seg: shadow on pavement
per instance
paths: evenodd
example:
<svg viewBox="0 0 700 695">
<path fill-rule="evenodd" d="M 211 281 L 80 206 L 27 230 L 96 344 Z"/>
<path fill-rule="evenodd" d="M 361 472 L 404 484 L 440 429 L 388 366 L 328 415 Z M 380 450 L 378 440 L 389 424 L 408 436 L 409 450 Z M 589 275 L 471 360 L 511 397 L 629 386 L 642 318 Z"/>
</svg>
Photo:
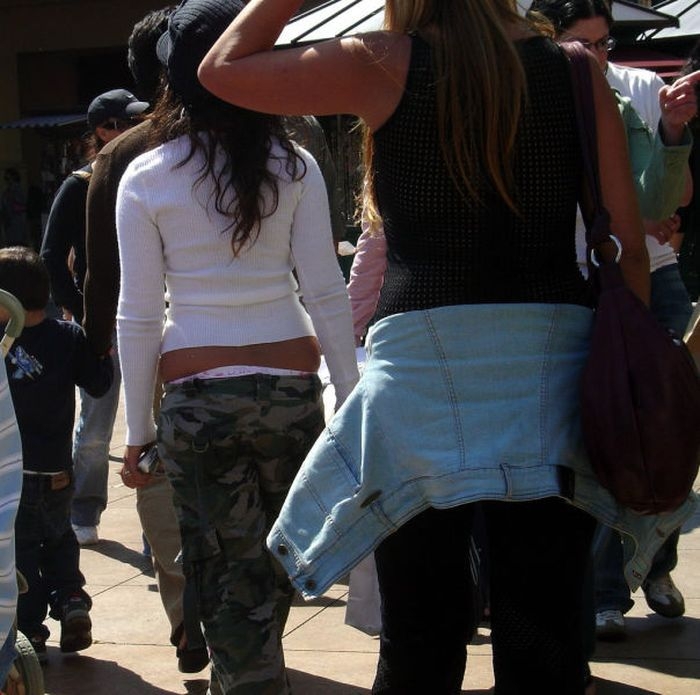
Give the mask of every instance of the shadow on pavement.
<svg viewBox="0 0 700 695">
<path fill-rule="evenodd" d="M 604 679 L 597 677 L 595 678 L 596 686 L 596 695 L 660 695 L 659 693 L 642 688 Z"/>
<path fill-rule="evenodd" d="M 113 661 L 93 658 L 86 655 L 74 656 L 61 656 L 59 650 L 49 648 L 50 663 L 44 667 L 45 691 L 51 695 L 76 695 L 80 694 L 119 695 L 131 694 L 146 695 L 173 695 L 173 691 L 160 688 L 146 681 L 139 675 Z M 183 685 L 184 692 L 202 694 L 206 693 L 206 680 L 202 686 L 202 681 L 198 680 L 199 689 L 190 689 Z"/>
<path fill-rule="evenodd" d="M 700 662 L 697 658 L 697 646 L 700 642 L 700 619 L 687 616 L 676 619 L 666 619 L 651 613 L 646 616 L 626 617 L 627 637 L 624 641 L 613 643 L 598 642 L 592 662 L 611 662 L 635 664 L 649 671 L 666 674 L 680 679 L 700 679 Z M 647 691 L 617 684 L 618 688 L 628 688 L 614 692 L 627 693 L 643 693 Z"/>
<path fill-rule="evenodd" d="M 153 576 L 153 568 L 151 560 L 147 558 L 141 553 L 125 546 L 117 541 L 105 539 L 100 541 L 97 545 L 86 547 L 91 551 L 98 553 L 107 557 L 132 566 L 145 574 L 149 576 Z"/>
</svg>

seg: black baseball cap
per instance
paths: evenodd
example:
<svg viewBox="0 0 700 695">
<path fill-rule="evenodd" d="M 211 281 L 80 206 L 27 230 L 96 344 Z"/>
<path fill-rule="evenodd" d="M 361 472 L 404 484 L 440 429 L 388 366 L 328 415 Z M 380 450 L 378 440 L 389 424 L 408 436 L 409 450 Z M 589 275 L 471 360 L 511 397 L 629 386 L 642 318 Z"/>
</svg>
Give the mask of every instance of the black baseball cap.
<svg viewBox="0 0 700 695">
<path fill-rule="evenodd" d="M 197 77 L 198 67 L 207 52 L 245 5 L 244 0 L 183 0 L 170 16 L 167 30 L 160 38 L 157 45 L 157 54 L 161 63 L 166 67 L 169 85 L 181 98 L 186 105 L 191 104 L 211 96 L 201 85 Z"/>
<path fill-rule="evenodd" d="M 124 89 L 114 89 L 95 97 L 88 107 L 87 116 L 88 124 L 93 130 L 111 118 L 122 119 L 128 119 L 144 112 L 149 108 L 149 103 L 140 101 L 131 93 Z"/>
</svg>

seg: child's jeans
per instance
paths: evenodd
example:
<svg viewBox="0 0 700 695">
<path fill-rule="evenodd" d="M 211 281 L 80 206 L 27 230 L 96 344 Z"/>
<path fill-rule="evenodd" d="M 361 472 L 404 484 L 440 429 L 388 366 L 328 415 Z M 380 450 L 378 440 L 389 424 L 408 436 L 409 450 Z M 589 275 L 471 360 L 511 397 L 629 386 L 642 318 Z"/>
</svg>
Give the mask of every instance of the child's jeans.
<svg viewBox="0 0 700 695">
<path fill-rule="evenodd" d="M 83 595 L 84 577 L 79 569 L 79 546 L 70 523 L 70 510 L 73 488 L 70 473 L 57 476 L 25 474 L 23 478 L 23 489 L 15 525 L 16 553 L 17 568 L 25 577 L 29 586 L 28 592 L 19 596 L 18 601 L 17 619 L 18 629 L 29 637 L 39 634 L 46 634 L 46 629 L 43 625 L 49 606 L 53 617 L 59 620 L 61 607 L 71 595 L 77 592 Z"/>
</svg>

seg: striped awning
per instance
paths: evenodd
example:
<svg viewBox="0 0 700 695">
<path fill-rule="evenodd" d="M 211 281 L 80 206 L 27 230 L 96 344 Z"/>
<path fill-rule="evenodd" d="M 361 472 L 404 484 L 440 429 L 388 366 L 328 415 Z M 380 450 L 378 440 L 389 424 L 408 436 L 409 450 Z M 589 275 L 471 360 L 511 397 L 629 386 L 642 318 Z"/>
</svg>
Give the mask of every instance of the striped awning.
<svg viewBox="0 0 700 695">
<path fill-rule="evenodd" d="M 3 123 L 0 123 L 0 129 L 25 128 L 45 128 L 77 124 L 82 122 L 86 124 L 86 116 L 84 112 L 80 114 L 55 114 L 27 117 Z"/>
<path fill-rule="evenodd" d="M 347 36 L 363 32 L 381 29 L 384 17 L 384 0 L 329 0 L 292 18 L 285 27 L 277 42 L 277 47 L 287 47 Z M 616 0 L 611 7 L 615 24 L 621 28 L 636 28 L 641 32 L 646 30 L 677 26 L 679 21 L 674 17 L 654 9 L 642 6 L 628 0 Z M 518 8 L 523 15 L 530 6 L 531 0 L 518 0 Z"/>
</svg>

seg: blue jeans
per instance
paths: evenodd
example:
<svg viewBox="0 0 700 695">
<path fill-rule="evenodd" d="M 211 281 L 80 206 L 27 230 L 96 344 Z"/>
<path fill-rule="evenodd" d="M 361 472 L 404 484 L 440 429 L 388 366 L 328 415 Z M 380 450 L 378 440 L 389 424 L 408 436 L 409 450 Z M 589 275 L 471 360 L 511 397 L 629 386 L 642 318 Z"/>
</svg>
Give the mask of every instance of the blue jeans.
<svg viewBox="0 0 700 695">
<path fill-rule="evenodd" d="M 11 627 L 4 643 L 0 649 L 0 685 L 4 684 L 6 680 L 11 667 L 17 655 L 15 648 L 16 636 L 16 629 Z"/>
<path fill-rule="evenodd" d="M 80 389 L 81 404 L 78 424 L 74 435 L 73 450 L 74 479 L 75 491 L 71 509 L 71 519 L 73 524 L 79 526 L 99 526 L 101 514 L 107 506 L 107 485 L 110 442 L 118 406 L 121 381 L 121 375 L 117 353 L 112 356 L 114 364 L 114 380 L 108 392 L 100 398 L 93 398 Z"/>
<path fill-rule="evenodd" d="M 60 619 L 60 608 L 73 593 L 79 593 L 89 600 L 82 590 L 85 580 L 79 568 L 79 545 L 70 524 L 70 503 L 72 492 L 71 484 L 60 490 L 51 490 L 49 476 L 25 475 L 20 503 L 15 525 L 16 560 L 17 568 L 26 578 L 29 590 L 18 597 L 17 618 L 18 629 L 29 637 L 40 634 L 49 635 L 43 624 L 49 606 L 53 618 Z"/>
<path fill-rule="evenodd" d="M 593 543 L 593 559 L 595 571 L 595 601 L 596 611 L 615 609 L 625 613 L 633 606 L 629 589 L 623 575 L 622 542 L 618 532 L 598 524 Z M 651 275 L 651 310 L 660 323 L 682 337 L 692 313 L 692 306 L 681 277 L 678 265 L 674 263 L 654 271 Z M 670 535 L 655 556 L 647 578 L 656 579 L 671 572 L 677 564 L 677 546 L 681 530 L 676 530 Z"/>
</svg>

